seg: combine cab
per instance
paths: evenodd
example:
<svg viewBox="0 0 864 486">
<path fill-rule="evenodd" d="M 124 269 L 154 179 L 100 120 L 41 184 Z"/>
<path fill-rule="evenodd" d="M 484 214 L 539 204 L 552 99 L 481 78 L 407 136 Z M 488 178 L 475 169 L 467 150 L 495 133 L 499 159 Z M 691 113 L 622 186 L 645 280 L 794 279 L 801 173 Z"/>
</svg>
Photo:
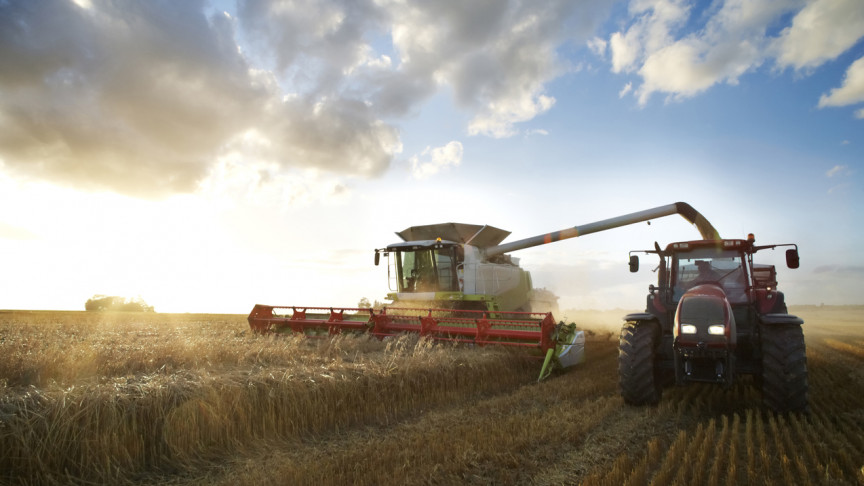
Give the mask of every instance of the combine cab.
<svg viewBox="0 0 864 486">
<path fill-rule="evenodd" d="M 381 254 L 388 256 L 388 272 L 391 292 L 386 297 L 399 306 L 432 306 L 445 308 L 486 310 L 491 312 L 543 310 L 549 312 L 558 310 L 554 307 L 555 300 L 546 298 L 545 308 L 541 308 L 540 302 L 533 300 L 533 288 L 530 273 L 519 267 L 519 259 L 508 255 L 481 255 L 482 250 L 494 247 L 511 233 L 494 227 L 454 223 L 446 223 L 409 228 L 397 234 L 405 240 L 376 251 L 376 265 Z"/>
<path fill-rule="evenodd" d="M 689 204 L 680 202 L 508 243 L 501 243 L 511 233 L 491 226 L 450 223 L 411 227 L 397 234 L 403 241 L 375 250 L 375 265 L 379 264 L 383 255 L 387 259 L 392 303 L 386 309 L 324 308 L 256 305 L 249 317 L 250 327 L 259 332 L 288 331 L 314 335 L 329 335 L 347 332 L 365 332 L 381 338 L 404 332 L 418 333 L 433 339 L 484 345 L 516 346 L 529 348 L 545 360 L 541 378 L 549 372 L 551 366 L 567 367 L 584 361 L 584 335 L 572 325 L 556 324 L 552 312 L 557 311 L 557 298 L 546 289 L 534 289 L 529 272 L 525 271 L 511 252 L 679 213 L 696 226 L 704 238 L 716 238 L 717 231 Z"/>
<path fill-rule="evenodd" d="M 646 312 L 627 315 L 620 335 L 619 354 L 620 392 L 627 403 L 638 405 L 658 403 L 664 385 L 704 382 L 730 386 L 739 375 L 753 375 L 762 392 L 764 404 L 774 411 L 808 412 L 808 382 L 802 319 L 788 314 L 783 293 L 777 291 L 775 266 L 755 264 L 752 257 L 759 251 L 787 245 L 786 258 L 788 268 L 799 268 L 798 246 L 792 244 L 757 246 L 752 234 L 745 240 L 703 240 L 669 244 L 664 251 L 655 243 L 655 250 L 644 250 L 660 257 L 658 286 L 650 285 Z M 639 258 L 631 252 L 630 268 L 633 273 L 639 270 Z"/>
</svg>

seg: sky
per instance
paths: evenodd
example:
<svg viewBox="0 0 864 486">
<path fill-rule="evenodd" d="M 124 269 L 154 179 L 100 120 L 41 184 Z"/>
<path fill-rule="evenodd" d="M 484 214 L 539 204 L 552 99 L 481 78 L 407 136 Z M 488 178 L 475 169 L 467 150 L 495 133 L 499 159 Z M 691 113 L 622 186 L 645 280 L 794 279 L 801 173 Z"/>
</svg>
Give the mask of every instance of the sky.
<svg viewBox="0 0 864 486">
<path fill-rule="evenodd" d="M 490 225 L 511 231 L 510 241 L 681 201 L 694 205 L 727 239 L 755 235 L 757 244 L 796 243 L 802 267 L 786 270 L 782 250 L 759 252 L 756 261 L 778 265 L 778 280 L 789 304 L 864 305 L 864 179 L 864 11 L 859 0 L 572 1 L 488 0 L 352 0 L 216 1 L 0 0 L 0 309 L 83 310 L 85 301 L 95 294 L 140 296 L 159 312 L 248 313 L 256 303 L 305 306 L 355 306 L 361 298 L 383 301 L 388 289 L 387 266 L 373 266 L 373 250 L 401 240 L 394 233 L 414 225 L 453 222 Z M 629 251 L 700 238 L 695 227 L 675 216 L 515 252 L 538 286 L 554 291 L 563 309 L 642 309 L 649 284 L 656 282 L 654 255 L 645 255 L 640 273 L 628 273 Z"/>
</svg>

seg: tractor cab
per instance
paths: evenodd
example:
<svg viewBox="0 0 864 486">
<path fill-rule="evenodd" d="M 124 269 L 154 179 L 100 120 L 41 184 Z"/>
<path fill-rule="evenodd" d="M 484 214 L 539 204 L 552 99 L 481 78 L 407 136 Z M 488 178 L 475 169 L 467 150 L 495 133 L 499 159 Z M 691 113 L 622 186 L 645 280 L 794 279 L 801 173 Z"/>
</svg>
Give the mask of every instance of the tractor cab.
<svg viewBox="0 0 864 486">
<path fill-rule="evenodd" d="M 745 255 L 739 250 L 709 246 L 695 246 L 691 249 L 672 253 L 670 283 L 672 290 L 672 302 L 678 302 L 687 291 L 699 285 L 713 284 L 722 288 L 731 303 L 741 303 L 746 302 L 747 275 Z"/>
<path fill-rule="evenodd" d="M 675 307 L 689 290 L 699 285 L 710 284 L 720 287 L 731 305 L 744 305 L 759 300 L 771 299 L 776 293 L 776 271 L 774 266 L 754 263 L 753 256 L 760 250 L 773 249 L 779 246 L 794 246 L 786 251 L 787 267 L 798 268 L 798 251 L 796 245 L 791 244 L 756 246 L 754 237 L 751 233 L 746 239 L 702 240 L 672 243 L 664 249 L 655 244 L 655 250 L 643 250 L 639 252 L 658 254 L 660 260 L 657 286 L 651 285 L 649 299 L 654 302 L 656 308 Z M 630 257 L 630 272 L 637 272 L 639 268 L 639 258 L 633 250 Z"/>
</svg>

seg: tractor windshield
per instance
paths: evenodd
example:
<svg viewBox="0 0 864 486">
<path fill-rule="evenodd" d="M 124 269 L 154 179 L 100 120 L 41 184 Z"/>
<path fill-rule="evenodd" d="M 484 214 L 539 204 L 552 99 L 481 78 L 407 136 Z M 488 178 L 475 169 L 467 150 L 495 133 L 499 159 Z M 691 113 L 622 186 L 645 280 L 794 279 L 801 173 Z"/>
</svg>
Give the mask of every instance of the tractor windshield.
<svg viewBox="0 0 864 486">
<path fill-rule="evenodd" d="M 444 247 L 444 248 L 401 250 L 397 252 L 396 262 L 397 268 L 398 292 L 427 292 L 458 291 L 455 251 L 454 247 Z"/>
<path fill-rule="evenodd" d="M 734 250 L 718 250 L 714 248 L 700 248 L 689 252 L 676 254 L 673 263 L 673 297 L 675 301 L 679 300 L 683 293 L 695 286 L 708 283 L 713 283 L 719 285 L 725 290 L 730 303 L 746 302 L 746 275 L 741 253 Z"/>
</svg>

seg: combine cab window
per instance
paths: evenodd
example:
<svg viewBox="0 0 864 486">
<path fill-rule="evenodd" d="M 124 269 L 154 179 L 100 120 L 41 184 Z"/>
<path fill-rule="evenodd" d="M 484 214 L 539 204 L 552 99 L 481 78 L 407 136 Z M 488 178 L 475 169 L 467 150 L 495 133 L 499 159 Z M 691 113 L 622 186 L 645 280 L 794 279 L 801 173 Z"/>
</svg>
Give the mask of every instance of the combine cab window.
<svg viewBox="0 0 864 486">
<path fill-rule="evenodd" d="M 674 300 L 678 300 L 687 290 L 698 285 L 709 283 L 720 285 L 726 292 L 728 298 L 731 303 L 746 302 L 746 293 L 747 281 L 742 258 L 740 253 L 731 250 L 719 251 L 712 249 L 701 249 L 686 253 L 678 253 L 673 264 Z"/>
<path fill-rule="evenodd" d="M 430 249 L 397 251 L 397 272 L 399 280 L 398 291 L 403 292 L 427 292 L 458 291 L 458 286 L 456 272 L 456 261 L 453 247 Z"/>
</svg>

